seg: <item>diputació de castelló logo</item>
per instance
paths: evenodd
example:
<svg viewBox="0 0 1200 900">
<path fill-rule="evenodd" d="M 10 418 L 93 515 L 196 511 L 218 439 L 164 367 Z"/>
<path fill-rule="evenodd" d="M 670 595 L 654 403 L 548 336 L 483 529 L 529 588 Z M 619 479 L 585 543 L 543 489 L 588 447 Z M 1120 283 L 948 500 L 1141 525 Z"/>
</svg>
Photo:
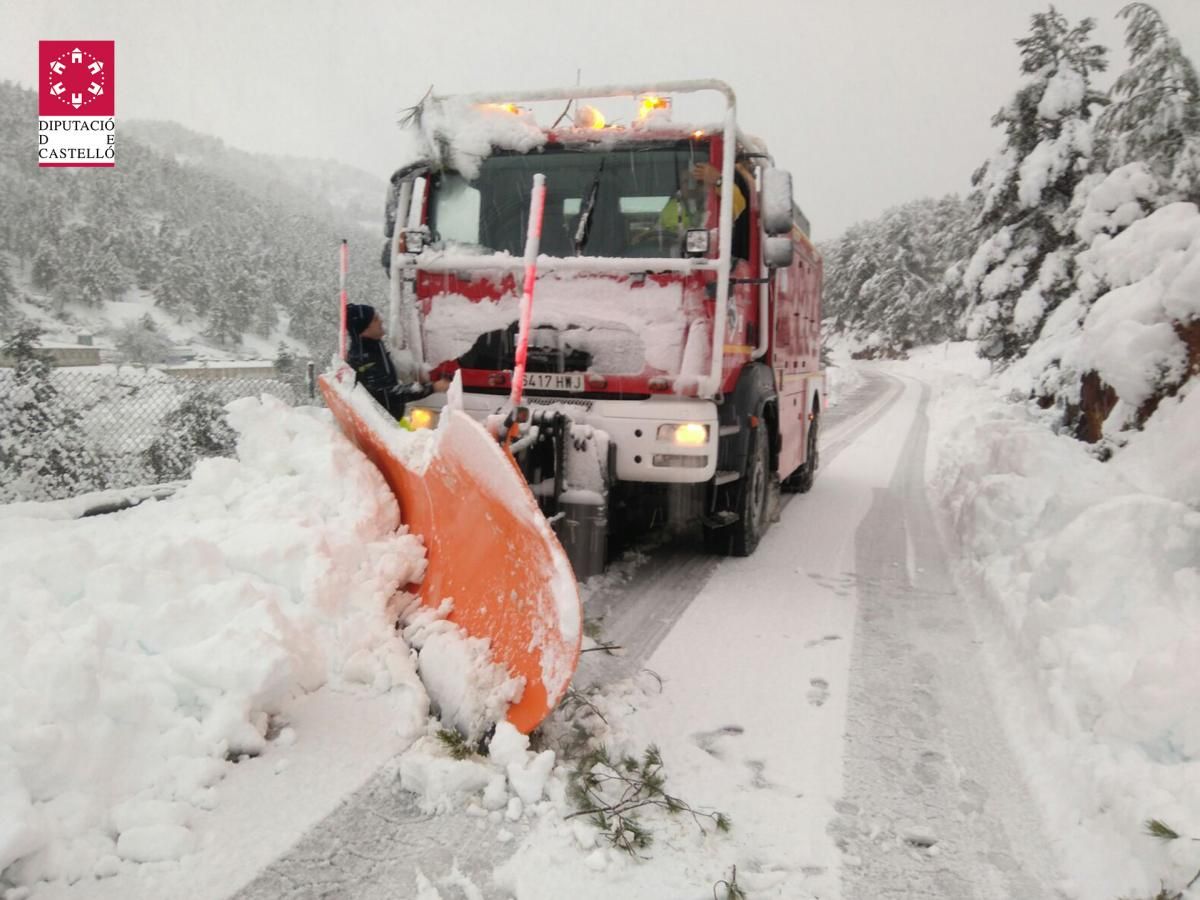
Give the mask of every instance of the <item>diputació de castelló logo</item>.
<svg viewBox="0 0 1200 900">
<path fill-rule="evenodd" d="M 38 161 L 40 167 L 114 167 L 116 159 L 115 123 L 115 54 L 113 41 L 39 41 L 38 98 L 39 102 Z"/>
</svg>

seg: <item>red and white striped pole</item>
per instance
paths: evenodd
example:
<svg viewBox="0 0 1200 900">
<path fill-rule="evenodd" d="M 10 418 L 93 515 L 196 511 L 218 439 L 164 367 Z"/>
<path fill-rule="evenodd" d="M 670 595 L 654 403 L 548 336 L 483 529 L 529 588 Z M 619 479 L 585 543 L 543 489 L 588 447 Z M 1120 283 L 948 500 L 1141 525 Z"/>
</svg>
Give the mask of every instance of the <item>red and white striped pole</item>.
<svg viewBox="0 0 1200 900">
<path fill-rule="evenodd" d="M 346 279 L 348 268 L 348 240 L 343 238 L 340 249 L 340 287 L 339 300 L 340 306 L 339 347 L 339 358 L 345 362 L 347 356 L 347 302 Z"/>
<path fill-rule="evenodd" d="M 510 402 L 514 411 L 519 404 L 522 396 L 532 311 L 533 297 L 544 212 L 546 189 L 544 174 L 534 174 L 533 185 L 524 259 L 525 263 L 524 287 L 520 309 L 520 319 Z"/>
</svg>

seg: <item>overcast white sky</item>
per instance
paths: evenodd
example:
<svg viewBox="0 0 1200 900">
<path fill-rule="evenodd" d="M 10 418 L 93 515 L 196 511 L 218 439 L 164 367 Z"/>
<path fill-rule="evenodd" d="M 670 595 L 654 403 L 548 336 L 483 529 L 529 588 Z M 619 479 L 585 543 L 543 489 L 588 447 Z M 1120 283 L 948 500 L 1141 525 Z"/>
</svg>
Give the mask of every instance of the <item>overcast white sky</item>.
<svg viewBox="0 0 1200 900">
<path fill-rule="evenodd" d="M 653 2 L 630 0 L 458 0 L 320 3 L 309 0 L 0 0 L 0 78 L 35 84 L 38 39 L 114 39 L 117 43 L 117 117 L 172 119 L 243 149 L 339 159 L 386 177 L 401 151 L 394 120 L 433 84 L 439 93 L 571 85 L 582 68 L 584 84 L 717 77 L 736 88 L 742 127 L 767 139 L 778 164 L 794 172 L 797 198 L 821 240 L 906 199 L 967 190 L 971 172 L 995 149 L 999 138 L 988 121 L 1017 88 L 1019 55 L 1013 41 L 1027 32 L 1029 15 L 1048 6 L 1028 0 L 796 0 Z M 1105 84 L 1124 64 L 1122 24 L 1113 18 L 1125 0 L 1059 0 L 1055 6 L 1074 21 L 1089 14 L 1098 20 L 1097 38 L 1114 51 Z M 1200 64 L 1200 0 L 1157 0 L 1161 11 L 1193 61 Z"/>
</svg>

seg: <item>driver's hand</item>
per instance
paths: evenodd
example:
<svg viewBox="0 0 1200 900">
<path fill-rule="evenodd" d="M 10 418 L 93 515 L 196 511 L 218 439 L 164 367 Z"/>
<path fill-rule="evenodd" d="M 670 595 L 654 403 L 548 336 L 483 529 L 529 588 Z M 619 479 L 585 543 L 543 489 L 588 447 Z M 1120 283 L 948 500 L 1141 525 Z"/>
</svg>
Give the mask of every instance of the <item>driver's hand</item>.
<svg viewBox="0 0 1200 900">
<path fill-rule="evenodd" d="M 704 184 L 711 187 L 717 185 L 720 181 L 720 173 L 718 169 L 709 162 L 695 164 L 690 170 L 692 177 Z"/>
</svg>

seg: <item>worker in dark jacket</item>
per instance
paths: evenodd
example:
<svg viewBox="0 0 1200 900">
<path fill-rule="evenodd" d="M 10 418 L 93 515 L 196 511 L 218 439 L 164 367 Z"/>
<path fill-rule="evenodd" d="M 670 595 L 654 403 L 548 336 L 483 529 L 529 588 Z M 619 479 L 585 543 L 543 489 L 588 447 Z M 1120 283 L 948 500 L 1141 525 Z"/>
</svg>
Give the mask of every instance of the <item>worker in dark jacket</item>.
<svg viewBox="0 0 1200 900">
<path fill-rule="evenodd" d="M 356 371 L 356 383 L 360 384 L 395 418 L 399 419 L 404 415 L 406 403 L 425 398 L 435 391 L 445 391 L 449 384 L 442 380 L 429 385 L 415 383 L 401 386 L 395 367 L 382 341 L 384 330 L 382 318 L 372 306 L 363 304 L 348 304 L 346 318 L 348 336 L 347 363 Z"/>
</svg>

